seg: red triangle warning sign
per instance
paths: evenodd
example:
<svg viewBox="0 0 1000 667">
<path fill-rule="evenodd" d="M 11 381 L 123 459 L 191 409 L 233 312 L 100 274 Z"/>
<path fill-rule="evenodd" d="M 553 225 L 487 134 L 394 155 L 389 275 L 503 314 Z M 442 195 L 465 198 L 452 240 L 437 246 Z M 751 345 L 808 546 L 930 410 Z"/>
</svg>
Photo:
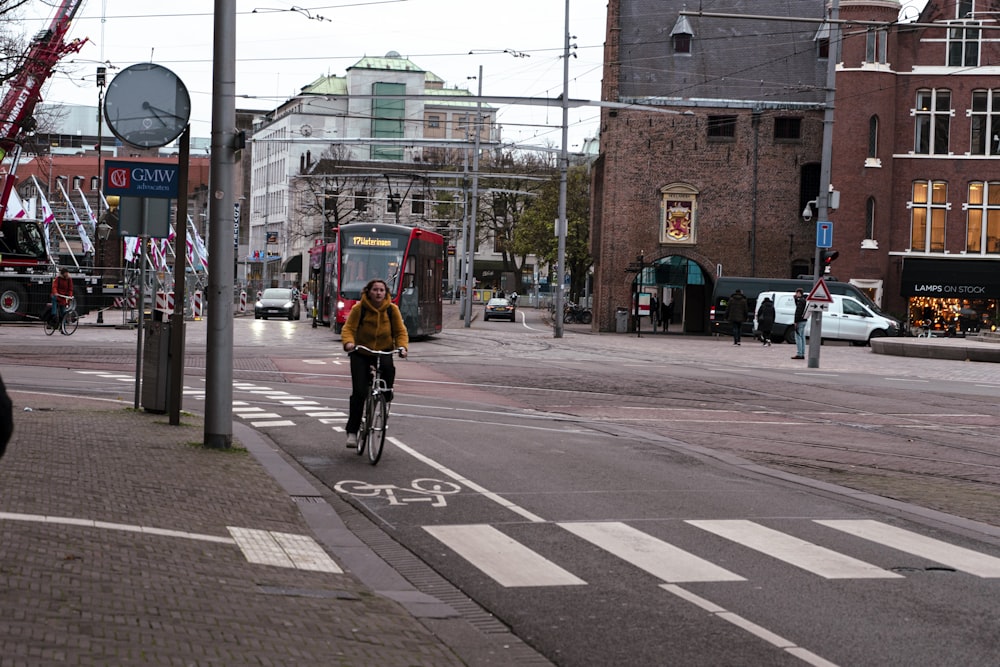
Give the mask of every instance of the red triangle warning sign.
<svg viewBox="0 0 1000 667">
<path fill-rule="evenodd" d="M 833 303 L 832 297 L 824 279 L 820 278 L 813 287 L 807 297 L 807 301 L 812 302 L 829 303 Z"/>
</svg>

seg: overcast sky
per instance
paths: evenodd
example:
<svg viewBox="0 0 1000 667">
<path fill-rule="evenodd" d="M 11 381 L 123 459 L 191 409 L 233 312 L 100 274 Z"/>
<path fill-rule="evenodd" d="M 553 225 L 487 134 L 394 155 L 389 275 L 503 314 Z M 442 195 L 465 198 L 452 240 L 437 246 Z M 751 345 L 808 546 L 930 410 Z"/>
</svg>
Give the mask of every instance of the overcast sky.
<svg viewBox="0 0 1000 667">
<path fill-rule="evenodd" d="M 493 4 L 464 0 L 346 0 L 336 5 L 328 0 L 298 0 L 297 6 L 283 0 L 237 0 L 237 94 L 249 98 L 236 100 L 239 108 L 271 109 L 322 75 L 344 76 L 347 68 L 365 56 L 382 56 L 393 50 L 445 80 L 448 87 L 466 87 L 476 93 L 478 69 L 483 66 L 483 95 L 556 97 L 562 93 L 565 0 L 508 0 Z M 138 62 L 155 62 L 172 70 L 184 81 L 192 97 L 192 132 L 197 136 L 208 137 L 211 117 L 213 6 L 211 0 L 172 0 L 165 2 L 126 0 L 84 0 L 70 35 L 90 40 L 80 53 L 65 58 L 45 96 L 45 102 L 97 105 L 95 71 L 99 63 L 109 61 L 108 82 L 119 69 Z M 607 0 L 570 0 L 570 28 L 577 56 L 570 59 L 570 98 L 599 100 Z M 506 142 L 561 145 L 561 108 L 500 107 L 498 117 Z M 598 108 L 588 107 L 570 111 L 570 148 L 578 150 L 584 138 L 597 135 Z M 26 33 L 34 34 L 47 23 L 52 0 L 35 0 L 33 16 L 45 18 L 27 22 Z"/>
</svg>

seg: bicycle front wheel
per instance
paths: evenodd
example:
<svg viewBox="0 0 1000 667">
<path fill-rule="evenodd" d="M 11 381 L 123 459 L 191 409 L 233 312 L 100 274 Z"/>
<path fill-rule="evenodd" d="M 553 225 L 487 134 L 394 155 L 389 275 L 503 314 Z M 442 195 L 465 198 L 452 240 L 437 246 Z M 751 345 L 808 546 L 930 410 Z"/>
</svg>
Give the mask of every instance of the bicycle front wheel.
<svg viewBox="0 0 1000 667">
<path fill-rule="evenodd" d="M 75 311 L 67 311 L 63 319 L 61 326 L 61 333 L 65 335 L 72 335 L 77 330 L 79 321 L 79 314 Z"/>
<path fill-rule="evenodd" d="M 377 464 L 381 456 L 386 435 L 388 416 L 388 404 L 386 397 L 383 393 L 380 393 L 373 398 L 368 442 L 369 460 L 372 465 Z"/>
<path fill-rule="evenodd" d="M 372 398 L 369 394 L 364 403 L 362 410 L 362 417 L 357 436 L 357 443 L 356 454 L 360 456 L 363 454 L 366 448 L 371 430 L 370 428 L 371 422 Z"/>
</svg>

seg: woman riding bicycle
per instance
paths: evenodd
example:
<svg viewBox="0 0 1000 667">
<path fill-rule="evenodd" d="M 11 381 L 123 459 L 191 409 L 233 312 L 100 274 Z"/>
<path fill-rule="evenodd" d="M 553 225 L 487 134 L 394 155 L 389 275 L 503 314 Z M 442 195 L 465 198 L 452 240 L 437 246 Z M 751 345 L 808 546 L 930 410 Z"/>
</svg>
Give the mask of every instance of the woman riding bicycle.
<svg viewBox="0 0 1000 667">
<path fill-rule="evenodd" d="M 398 307 L 389 298 L 387 283 L 379 278 L 368 282 L 362 292 L 361 300 L 353 307 L 341 332 L 343 349 L 350 354 L 352 385 L 349 416 L 346 427 L 348 448 L 356 447 L 363 406 L 375 358 L 362 350 L 354 350 L 357 345 L 381 351 L 400 350 L 400 356 L 406 357 L 409 340 L 407 331 Z M 391 401 L 395 371 L 391 356 L 385 356 L 381 363 L 382 376 L 390 390 L 389 397 Z"/>
</svg>

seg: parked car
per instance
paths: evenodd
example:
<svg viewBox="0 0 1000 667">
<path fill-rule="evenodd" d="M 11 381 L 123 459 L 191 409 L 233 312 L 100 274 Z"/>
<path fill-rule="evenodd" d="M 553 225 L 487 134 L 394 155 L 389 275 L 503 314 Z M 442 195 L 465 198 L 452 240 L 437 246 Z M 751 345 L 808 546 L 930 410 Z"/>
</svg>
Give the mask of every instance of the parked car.
<svg viewBox="0 0 1000 667">
<path fill-rule="evenodd" d="M 299 320 L 301 313 L 301 300 L 296 289 L 290 288 L 269 288 L 264 290 L 260 299 L 255 303 L 254 314 L 256 319 L 267 319 L 271 317 L 285 317 L 289 320 Z"/>
<path fill-rule="evenodd" d="M 492 298 L 486 303 L 483 318 L 485 322 L 491 319 L 508 319 L 512 322 L 515 322 L 516 312 L 516 308 L 507 298 Z"/>
<path fill-rule="evenodd" d="M 848 340 L 855 345 L 867 345 L 872 338 L 899 335 L 900 323 L 894 319 L 875 312 L 852 296 L 832 294 L 833 301 L 823 313 L 822 324 L 822 339 Z M 793 292 L 760 292 L 758 299 L 770 297 L 775 306 L 775 321 L 772 331 L 772 339 L 776 341 L 784 340 L 790 343 L 794 343 L 794 327 L 793 323 L 795 307 Z M 806 324 L 806 336 L 810 335 L 811 321 Z"/>
</svg>

